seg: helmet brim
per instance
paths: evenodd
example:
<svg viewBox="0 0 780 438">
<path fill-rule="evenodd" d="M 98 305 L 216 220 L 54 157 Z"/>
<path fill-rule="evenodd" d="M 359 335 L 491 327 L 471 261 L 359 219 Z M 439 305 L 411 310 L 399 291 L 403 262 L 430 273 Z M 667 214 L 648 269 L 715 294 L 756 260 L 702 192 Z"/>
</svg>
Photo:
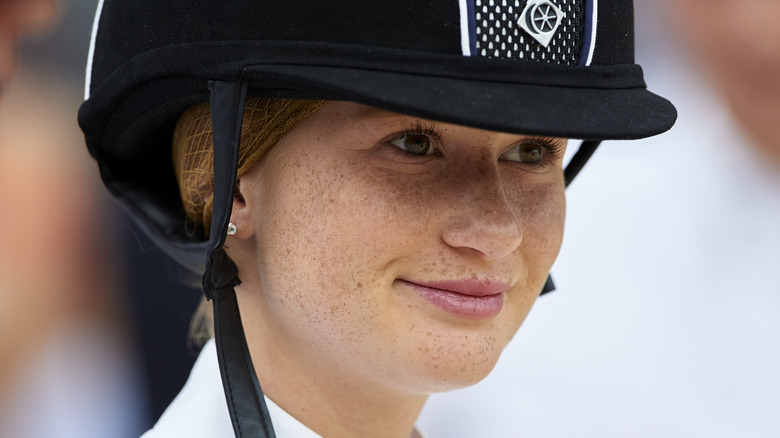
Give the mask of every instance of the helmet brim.
<svg viewBox="0 0 780 438">
<path fill-rule="evenodd" d="M 304 88 L 319 97 L 353 101 L 404 114 L 456 124 L 497 131 L 582 139 L 617 140 L 639 139 L 663 133 L 674 125 L 677 115 L 674 106 L 666 99 L 648 91 L 644 86 L 616 89 L 581 86 L 577 87 L 490 81 L 360 69 L 355 68 L 307 65 L 261 65 L 248 68 L 245 75 L 259 85 L 270 80 L 283 89 L 286 84 L 292 89 Z"/>
</svg>

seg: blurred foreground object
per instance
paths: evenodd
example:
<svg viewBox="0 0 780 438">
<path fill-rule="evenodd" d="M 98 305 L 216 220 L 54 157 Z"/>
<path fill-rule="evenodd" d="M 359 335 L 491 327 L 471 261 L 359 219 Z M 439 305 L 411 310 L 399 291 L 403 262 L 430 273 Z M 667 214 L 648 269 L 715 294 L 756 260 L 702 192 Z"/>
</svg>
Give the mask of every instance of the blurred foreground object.
<svg viewBox="0 0 780 438">
<path fill-rule="evenodd" d="M 140 380 L 123 322 L 117 288 L 116 267 L 109 231 L 101 217 L 102 206 L 97 173 L 87 157 L 74 120 L 79 101 L 78 90 L 68 90 L 51 77 L 36 77 L 31 71 L 20 71 L 5 91 L 0 106 L 0 303 L 0 436 L 17 438 L 130 437 L 140 434 L 143 407 Z"/>
<path fill-rule="evenodd" d="M 776 0 L 665 0 L 669 17 L 673 19 L 675 26 L 697 61 L 702 63 L 703 71 L 710 76 L 737 120 L 767 157 L 780 170 L 780 2 Z"/>
<path fill-rule="evenodd" d="M 53 0 L 0 0 L 0 86 L 6 83 L 13 74 L 17 63 L 17 48 L 19 37 L 24 34 L 38 32 L 46 28 L 54 21 L 57 10 L 57 2 Z"/>
</svg>

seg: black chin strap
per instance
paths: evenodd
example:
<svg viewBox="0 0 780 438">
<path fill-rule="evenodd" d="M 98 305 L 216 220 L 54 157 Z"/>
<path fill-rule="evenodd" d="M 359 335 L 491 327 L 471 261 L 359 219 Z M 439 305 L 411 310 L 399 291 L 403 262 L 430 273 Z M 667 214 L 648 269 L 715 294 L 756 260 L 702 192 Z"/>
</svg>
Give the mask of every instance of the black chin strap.
<svg viewBox="0 0 780 438">
<path fill-rule="evenodd" d="M 583 141 L 578 150 L 572 158 L 564 171 L 564 178 L 566 187 L 568 187 L 590 158 L 601 143 L 601 141 Z M 546 294 L 555 290 L 555 286 L 551 276 L 548 275 L 546 282 L 540 295 Z"/>
<path fill-rule="evenodd" d="M 564 172 L 564 176 L 565 184 L 567 188 L 582 169 L 601 143 L 601 141 L 586 140 L 582 142 L 579 149 L 571 159 Z"/>
<path fill-rule="evenodd" d="M 213 128 L 214 165 L 214 184 L 213 213 L 210 231 L 209 251 L 203 281 L 204 292 L 213 303 L 216 348 L 227 403 L 236 438 L 276 438 L 261 388 L 253 366 L 242 324 L 234 287 L 240 283 L 236 266 L 225 253 L 223 246 L 231 213 L 235 186 L 243 111 L 246 99 L 247 85 L 242 81 L 231 82 L 212 81 L 210 85 L 211 95 L 210 105 Z"/>
<path fill-rule="evenodd" d="M 259 382 L 256 375 L 248 349 L 241 320 L 235 292 L 232 285 L 226 287 L 224 296 L 214 299 L 214 313 L 215 339 L 226 399 L 236 438 L 276 438 L 275 434 Z"/>
</svg>

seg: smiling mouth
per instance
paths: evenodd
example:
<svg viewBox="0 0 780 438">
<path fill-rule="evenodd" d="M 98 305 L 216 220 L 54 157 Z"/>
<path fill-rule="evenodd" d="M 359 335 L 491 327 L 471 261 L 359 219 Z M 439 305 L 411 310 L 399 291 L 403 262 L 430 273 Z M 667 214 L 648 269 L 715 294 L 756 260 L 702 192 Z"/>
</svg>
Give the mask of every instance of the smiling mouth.
<svg viewBox="0 0 780 438">
<path fill-rule="evenodd" d="M 490 283 L 481 281 L 469 280 L 422 282 L 415 282 L 397 278 L 398 283 L 413 290 L 427 302 L 449 314 L 464 319 L 488 319 L 498 316 L 503 308 L 505 292 L 510 288 L 507 284 L 500 282 L 494 282 Z"/>
</svg>

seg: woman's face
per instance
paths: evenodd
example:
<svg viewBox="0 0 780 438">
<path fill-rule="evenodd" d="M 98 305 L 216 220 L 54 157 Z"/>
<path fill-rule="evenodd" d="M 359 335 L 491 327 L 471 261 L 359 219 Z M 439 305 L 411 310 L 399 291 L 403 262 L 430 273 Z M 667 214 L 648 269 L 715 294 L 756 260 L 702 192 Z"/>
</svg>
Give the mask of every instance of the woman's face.
<svg viewBox="0 0 780 438">
<path fill-rule="evenodd" d="M 486 376 L 532 306 L 559 251 L 563 230 L 565 203 L 561 162 L 566 140 L 500 133 L 419 119 L 348 102 L 330 102 L 291 131 L 240 182 L 232 218 L 240 231 L 227 241 L 228 252 L 237 263 L 243 284 L 237 288 L 249 342 L 266 353 L 289 360 L 288 367 L 314 370 L 320 374 L 361 379 L 409 393 L 431 393 L 471 385 Z"/>
</svg>

